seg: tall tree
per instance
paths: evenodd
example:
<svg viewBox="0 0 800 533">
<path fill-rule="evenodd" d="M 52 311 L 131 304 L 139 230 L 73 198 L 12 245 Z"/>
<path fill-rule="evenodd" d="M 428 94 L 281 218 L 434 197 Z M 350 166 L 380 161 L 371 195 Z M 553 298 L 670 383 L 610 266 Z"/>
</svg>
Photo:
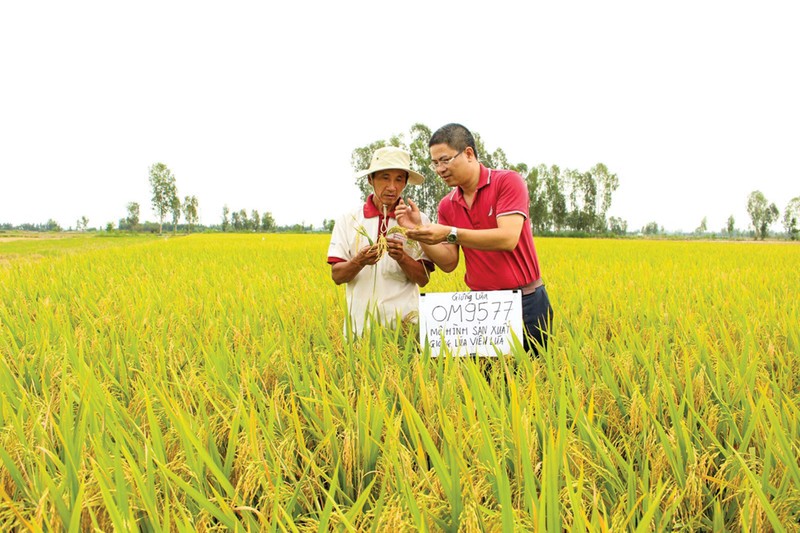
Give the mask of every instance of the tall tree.
<svg viewBox="0 0 800 533">
<path fill-rule="evenodd" d="M 613 194 L 619 187 L 619 180 L 616 174 L 612 174 L 603 163 L 597 163 L 589 172 L 593 175 L 596 183 L 600 200 L 600 205 L 599 210 L 596 216 L 597 230 L 603 232 L 606 228 L 606 217 L 612 202 Z"/>
<path fill-rule="evenodd" d="M 260 225 L 261 219 L 260 215 L 258 211 L 254 209 L 254 210 L 251 211 L 251 222 L 254 230 L 257 231 L 260 229 Z"/>
<path fill-rule="evenodd" d="M 222 229 L 223 233 L 227 231 L 230 223 L 229 217 L 230 211 L 228 206 L 224 204 L 223 208 Z"/>
<path fill-rule="evenodd" d="M 506 169 L 510 167 L 505 153 L 502 148 L 498 148 L 493 152 L 490 153 L 486 147 L 480 134 L 472 131 L 475 142 L 476 148 L 478 152 L 478 158 L 484 166 L 493 169 Z"/>
<path fill-rule="evenodd" d="M 529 172 L 524 164 L 519 167 L 525 166 L 525 169 L 519 168 L 516 170 L 522 175 L 521 169 L 526 171 L 524 175 L 530 200 L 529 216 L 534 233 L 540 233 L 547 230 L 549 227 L 551 215 L 549 211 L 547 193 L 547 186 L 546 182 L 547 172 L 547 168 L 543 165 L 532 168 Z"/>
<path fill-rule="evenodd" d="M 591 172 L 581 172 L 574 170 L 567 169 L 565 172 L 566 180 L 570 188 L 570 210 L 569 219 L 570 225 L 575 231 L 591 232 L 596 226 L 597 185 Z"/>
<path fill-rule="evenodd" d="M 127 213 L 126 221 L 131 231 L 135 231 L 135 230 L 139 223 L 140 215 L 140 207 L 139 203 L 135 202 L 131 202 L 126 205 Z"/>
<path fill-rule="evenodd" d="M 642 229 L 642 233 L 646 235 L 657 235 L 659 232 L 659 227 L 657 222 L 653 221 L 646 224 Z"/>
<path fill-rule="evenodd" d="M 245 209 L 239 209 L 239 215 L 240 229 L 245 230 L 250 229 L 250 221 L 248 217 L 247 213 Z"/>
<path fill-rule="evenodd" d="M 422 185 L 407 188 L 404 195 L 414 200 L 422 212 L 426 214 L 431 221 L 437 221 L 438 215 L 438 204 L 440 200 L 450 189 L 434 170 L 430 168 L 430 154 L 428 145 L 432 134 L 431 130 L 423 124 L 417 123 L 411 127 L 410 134 L 411 142 L 409 148 L 411 155 L 411 169 L 425 176 Z"/>
<path fill-rule="evenodd" d="M 695 233 L 699 235 L 705 233 L 707 230 L 707 217 L 703 217 L 703 219 L 697 229 L 696 227 Z"/>
<path fill-rule="evenodd" d="M 173 199 L 177 194 L 176 190 L 175 179 L 172 173 L 164 163 L 159 162 L 152 165 L 149 171 L 149 179 L 152 190 L 152 206 L 159 219 L 159 234 L 161 234 L 163 229 L 163 222 L 168 212 L 172 211 Z"/>
<path fill-rule="evenodd" d="M 735 230 L 735 220 L 732 214 L 728 217 L 726 229 L 727 230 L 727 234 L 731 236 L 734 234 Z"/>
<path fill-rule="evenodd" d="M 568 212 L 565 192 L 564 181 L 561 177 L 561 172 L 559 166 L 553 165 L 548 170 L 546 182 L 547 197 L 550 208 L 552 224 L 553 229 L 557 232 L 561 231 L 567 225 Z"/>
<path fill-rule="evenodd" d="M 267 211 L 262 214 L 261 221 L 262 229 L 265 231 L 273 231 L 276 226 L 274 218 L 271 212 Z"/>
<path fill-rule="evenodd" d="M 800 236 L 800 228 L 798 228 L 798 224 L 800 224 L 800 195 L 790 200 L 785 209 L 783 219 L 783 225 L 788 237 L 792 240 L 797 240 Z"/>
<path fill-rule="evenodd" d="M 188 231 L 191 232 L 194 226 L 198 220 L 198 199 L 194 196 L 186 196 L 183 203 L 183 209 L 184 217 L 188 226 Z"/>
<path fill-rule="evenodd" d="M 763 240 L 767 235 L 770 225 L 778 218 L 779 212 L 774 203 L 768 205 L 768 201 L 761 191 L 757 190 L 750 193 L 747 203 L 747 211 L 750 216 L 754 231 L 754 238 Z"/>
<path fill-rule="evenodd" d="M 624 235 L 627 233 L 627 229 L 628 223 L 621 218 L 613 216 L 609 218 L 609 229 L 613 234 L 618 235 Z"/>
<path fill-rule="evenodd" d="M 170 210 L 172 217 L 173 229 L 173 233 L 177 233 L 177 226 L 181 215 L 182 207 L 180 200 L 177 193 L 177 189 L 174 187 L 171 193 L 170 204 Z"/>
<path fill-rule="evenodd" d="M 51 218 L 45 224 L 43 229 L 46 231 L 57 232 L 61 232 L 62 228 L 55 220 Z"/>
</svg>

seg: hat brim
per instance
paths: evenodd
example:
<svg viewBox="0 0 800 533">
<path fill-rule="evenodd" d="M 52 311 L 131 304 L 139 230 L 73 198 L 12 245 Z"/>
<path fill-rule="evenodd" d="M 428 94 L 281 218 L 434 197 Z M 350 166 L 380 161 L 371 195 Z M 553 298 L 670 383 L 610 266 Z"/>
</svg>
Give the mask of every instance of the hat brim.
<svg viewBox="0 0 800 533">
<path fill-rule="evenodd" d="M 388 166 L 384 167 L 379 167 L 360 171 L 354 174 L 354 178 L 360 178 L 379 171 L 393 169 L 400 170 L 408 172 L 408 179 L 407 184 L 414 185 L 421 185 L 424 181 L 424 176 L 412 170 L 393 166 Z"/>
</svg>

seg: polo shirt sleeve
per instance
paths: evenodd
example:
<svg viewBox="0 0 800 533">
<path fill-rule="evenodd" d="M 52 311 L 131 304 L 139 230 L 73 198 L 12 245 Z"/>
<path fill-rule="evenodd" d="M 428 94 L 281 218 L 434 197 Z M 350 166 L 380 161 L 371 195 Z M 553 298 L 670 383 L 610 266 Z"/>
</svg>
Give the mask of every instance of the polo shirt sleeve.
<svg viewBox="0 0 800 533">
<path fill-rule="evenodd" d="M 345 218 L 343 217 L 337 220 L 333 229 L 327 255 L 328 256 L 327 263 L 332 264 L 349 260 L 351 256 L 348 246 L 347 231 L 347 224 Z"/>
<path fill-rule="evenodd" d="M 498 177 L 498 184 L 496 206 L 496 217 L 500 217 L 505 215 L 520 214 L 526 219 L 529 217 L 529 199 L 527 186 L 523 178 L 517 172 L 508 172 L 508 173 Z"/>
</svg>

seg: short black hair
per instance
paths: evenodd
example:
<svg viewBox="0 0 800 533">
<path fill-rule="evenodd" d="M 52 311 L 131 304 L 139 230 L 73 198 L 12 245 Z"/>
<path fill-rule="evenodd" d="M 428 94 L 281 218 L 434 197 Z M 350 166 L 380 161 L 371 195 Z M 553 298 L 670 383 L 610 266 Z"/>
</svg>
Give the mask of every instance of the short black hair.
<svg viewBox="0 0 800 533">
<path fill-rule="evenodd" d="M 469 130 L 461 124 L 453 123 L 449 123 L 439 128 L 432 136 L 429 142 L 429 148 L 434 145 L 439 144 L 446 144 L 459 152 L 464 150 L 468 147 L 472 148 L 476 158 L 479 156 L 473 136 Z"/>
</svg>

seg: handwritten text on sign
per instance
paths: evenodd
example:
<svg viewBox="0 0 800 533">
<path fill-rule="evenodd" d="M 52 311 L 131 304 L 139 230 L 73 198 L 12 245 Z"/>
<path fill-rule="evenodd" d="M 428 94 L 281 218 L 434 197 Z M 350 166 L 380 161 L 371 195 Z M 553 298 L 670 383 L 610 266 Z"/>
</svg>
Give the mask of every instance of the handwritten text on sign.
<svg viewBox="0 0 800 533">
<path fill-rule="evenodd" d="M 420 339 L 421 345 L 429 344 L 432 356 L 437 356 L 444 347 L 453 355 L 497 356 L 496 348 L 502 353 L 509 354 L 512 343 L 512 330 L 518 339 L 523 339 L 521 293 L 517 290 L 505 290 L 503 291 L 483 291 L 426 293 L 421 295 L 419 309 Z"/>
</svg>

